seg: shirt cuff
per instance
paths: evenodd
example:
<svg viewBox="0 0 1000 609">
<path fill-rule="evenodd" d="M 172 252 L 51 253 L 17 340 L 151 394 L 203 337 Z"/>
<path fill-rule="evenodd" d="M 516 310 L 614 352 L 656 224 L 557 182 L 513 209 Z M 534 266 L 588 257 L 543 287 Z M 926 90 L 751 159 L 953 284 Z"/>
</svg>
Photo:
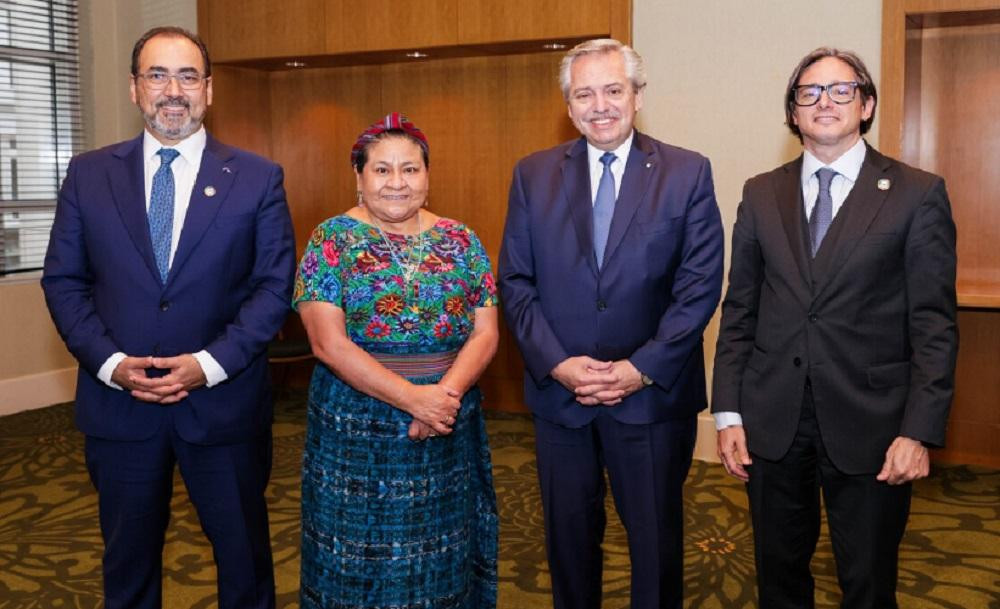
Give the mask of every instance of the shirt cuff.
<svg viewBox="0 0 1000 609">
<path fill-rule="evenodd" d="M 210 388 L 225 381 L 228 377 L 226 372 L 216 360 L 205 350 L 203 350 L 192 354 L 201 367 L 206 378 L 206 387 Z"/>
<path fill-rule="evenodd" d="M 118 390 L 123 390 L 121 386 L 112 381 L 112 375 L 119 364 L 126 358 L 126 354 L 122 352 L 116 352 L 109 357 L 97 372 L 98 379 L 107 385 Z"/>
<path fill-rule="evenodd" d="M 716 430 L 718 431 L 731 426 L 742 426 L 743 422 L 741 414 L 736 412 L 729 411 L 715 412 L 713 416 L 715 420 Z"/>
</svg>

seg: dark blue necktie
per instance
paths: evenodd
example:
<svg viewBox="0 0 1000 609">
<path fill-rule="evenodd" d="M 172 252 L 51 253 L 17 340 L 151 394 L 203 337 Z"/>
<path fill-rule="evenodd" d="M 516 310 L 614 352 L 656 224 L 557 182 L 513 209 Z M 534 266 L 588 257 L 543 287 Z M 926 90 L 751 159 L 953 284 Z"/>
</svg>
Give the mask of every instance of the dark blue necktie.
<svg viewBox="0 0 1000 609">
<path fill-rule="evenodd" d="M 180 153 L 176 149 L 162 148 L 157 153 L 161 158 L 161 164 L 153 177 L 148 216 L 152 244 L 157 265 L 162 280 L 165 284 L 168 273 L 172 238 L 175 189 L 174 177 L 170 166 Z"/>
<path fill-rule="evenodd" d="M 611 152 L 605 152 L 599 159 L 604 166 L 593 207 L 594 248 L 598 269 L 602 265 L 616 199 L 614 175 L 611 170 L 611 164 L 618 158 Z"/>
<path fill-rule="evenodd" d="M 809 222 L 809 228 L 812 257 L 815 257 L 832 221 L 832 198 L 830 188 L 833 179 L 837 172 L 829 168 L 823 167 L 816 172 L 819 183 L 818 195 Z"/>
</svg>

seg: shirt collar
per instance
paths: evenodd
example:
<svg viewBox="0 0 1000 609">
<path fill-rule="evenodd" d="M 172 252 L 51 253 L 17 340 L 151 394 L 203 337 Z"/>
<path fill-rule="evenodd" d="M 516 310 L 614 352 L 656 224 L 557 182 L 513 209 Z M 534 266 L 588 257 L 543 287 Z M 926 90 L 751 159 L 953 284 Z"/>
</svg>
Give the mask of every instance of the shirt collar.
<svg viewBox="0 0 1000 609">
<path fill-rule="evenodd" d="M 202 124 L 197 131 L 173 146 L 165 146 L 154 137 L 148 130 L 144 130 L 143 134 L 143 152 L 145 160 L 150 161 L 157 156 L 158 151 L 162 148 L 172 148 L 178 151 L 179 155 L 188 163 L 194 164 L 204 150 L 207 140 L 207 132 Z"/>
<path fill-rule="evenodd" d="M 860 138 L 855 144 L 838 158 L 829 164 L 825 164 L 808 151 L 804 149 L 801 179 L 803 185 L 807 185 L 808 181 L 819 168 L 829 167 L 852 182 L 856 181 L 867 152 L 867 148 L 864 139 Z"/>
<path fill-rule="evenodd" d="M 625 141 L 618 147 L 612 151 L 616 156 L 618 160 L 622 161 L 623 166 L 627 161 L 631 148 L 635 132 L 634 128 Z M 600 158 L 606 151 L 600 149 L 587 142 L 588 162 L 591 167 L 597 166 L 600 162 Z"/>
</svg>

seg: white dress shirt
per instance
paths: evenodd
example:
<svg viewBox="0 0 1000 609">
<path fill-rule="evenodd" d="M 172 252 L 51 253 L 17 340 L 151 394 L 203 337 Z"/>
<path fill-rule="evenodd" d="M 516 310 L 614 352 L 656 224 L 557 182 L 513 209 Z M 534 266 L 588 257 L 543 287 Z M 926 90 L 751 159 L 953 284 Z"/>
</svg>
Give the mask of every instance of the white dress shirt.
<svg viewBox="0 0 1000 609">
<path fill-rule="evenodd" d="M 610 167 L 614 180 L 616 201 L 620 190 L 625 168 L 631 148 L 634 135 L 634 130 L 618 148 L 612 151 L 618 157 L 611 163 Z M 597 148 L 588 142 L 587 147 L 589 172 L 591 185 L 591 201 L 593 206 L 595 202 L 600 180 L 604 170 L 604 165 L 599 158 L 607 151 Z"/>
<path fill-rule="evenodd" d="M 828 165 L 819 160 L 809 150 L 804 151 L 801 174 L 801 184 L 806 218 L 809 218 L 818 198 L 819 185 L 816 171 L 827 166 L 837 172 L 831 181 L 832 218 L 835 218 L 854 185 L 860 172 L 867 150 L 864 140 L 859 138 L 858 142 L 837 159 Z M 742 426 L 742 418 L 739 413 L 732 411 L 722 411 L 714 413 L 716 429 L 720 430 L 732 426 Z"/>
<path fill-rule="evenodd" d="M 194 133 L 172 147 L 180 153 L 169 166 L 174 176 L 175 192 L 171 246 L 168 269 L 172 262 L 176 252 L 191 196 L 200 166 L 207 139 L 206 130 L 202 127 Z M 147 213 L 150 204 L 153 176 L 160 167 L 162 158 L 157 152 L 164 147 L 149 131 L 145 129 L 142 142 L 144 166 L 144 188 L 145 202 Z M 211 387 L 228 379 L 227 373 L 207 351 L 203 350 L 193 354 L 199 363 L 207 379 L 206 386 Z M 116 389 L 123 389 L 111 380 L 112 374 L 122 360 L 126 357 L 126 353 L 116 352 L 110 356 L 100 368 L 97 375 L 102 382 Z M 137 354 L 143 356 L 149 354 Z"/>
</svg>

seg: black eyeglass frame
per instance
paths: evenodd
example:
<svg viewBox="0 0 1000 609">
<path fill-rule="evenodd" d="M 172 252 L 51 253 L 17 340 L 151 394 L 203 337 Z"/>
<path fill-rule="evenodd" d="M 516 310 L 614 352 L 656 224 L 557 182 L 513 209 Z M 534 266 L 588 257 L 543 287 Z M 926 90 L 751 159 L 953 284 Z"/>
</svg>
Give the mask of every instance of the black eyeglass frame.
<svg viewBox="0 0 1000 609">
<path fill-rule="evenodd" d="M 838 81 L 824 85 L 814 84 L 798 85 L 791 88 L 790 93 L 790 101 L 795 105 L 801 107 L 808 107 L 816 105 L 821 100 L 824 91 L 832 102 L 842 106 L 852 102 L 856 99 L 858 90 L 860 85 L 857 81 Z M 843 85 L 851 85 L 851 94 L 850 99 L 842 101 L 835 100 L 831 93 L 831 88 Z M 814 102 L 805 104 L 798 101 L 798 92 L 802 89 L 816 89 L 819 91 Z"/>
</svg>

